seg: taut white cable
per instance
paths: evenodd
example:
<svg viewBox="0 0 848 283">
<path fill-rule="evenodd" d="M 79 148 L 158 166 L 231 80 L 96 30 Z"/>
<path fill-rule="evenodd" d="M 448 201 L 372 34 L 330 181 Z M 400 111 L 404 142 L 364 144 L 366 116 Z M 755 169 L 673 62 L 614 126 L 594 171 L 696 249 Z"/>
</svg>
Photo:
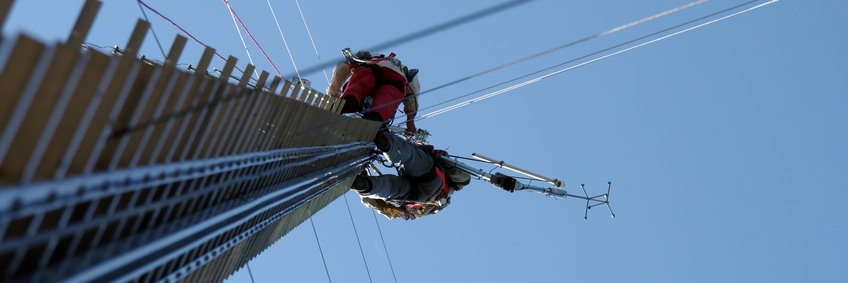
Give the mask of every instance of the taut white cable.
<svg viewBox="0 0 848 283">
<path fill-rule="evenodd" d="M 538 82 L 542 80 L 562 73 L 586 65 L 623 53 L 669 38 L 681 34 L 697 29 L 701 27 L 727 19 L 777 2 L 780 0 L 772 0 L 767 2 L 707 22 L 679 31 L 636 45 L 584 62 L 535 78 L 512 86 L 508 87 L 459 103 L 425 114 L 415 120 L 425 119 L 457 109 L 498 95 L 510 91 Z"/>
<path fill-rule="evenodd" d="M 228 11 L 230 14 L 236 29 L 246 52 L 251 65 L 256 66 L 256 65 L 253 60 L 245 41 L 241 32 L 233 11 L 229 4 L 229 0 L 224 0 L 225 5 L 226 4 Z M 258 73 L 255 68 L 254 71 L 254 75 L 258 80 Z"/>
<path fill-rule="evenodd" d="M 309 38 L 314 50 L 320 65 L 321 65 L 324 76 L 328 85 L 330 84 L 330 80 L 325 67 L 318 50 L 312 35 L 302 10 L 299 0 L 295 0 L 299 12 L 303 23 L 307 32 Z M 704 0 L 702 1 L 708 1 Z"/>
<path fill-rule="evenodd" d="M 287 43 L 286 37 L 285 37 L 282 29 L 275 12 L 270 2 L 270 0 L 266 0 L 272 15 L 274 19 L 280 35 L 282 39 L 294 68 L 298 78 L 298 80 L 302 80 L 300 73 L 288 44 Z"/>
</svg>

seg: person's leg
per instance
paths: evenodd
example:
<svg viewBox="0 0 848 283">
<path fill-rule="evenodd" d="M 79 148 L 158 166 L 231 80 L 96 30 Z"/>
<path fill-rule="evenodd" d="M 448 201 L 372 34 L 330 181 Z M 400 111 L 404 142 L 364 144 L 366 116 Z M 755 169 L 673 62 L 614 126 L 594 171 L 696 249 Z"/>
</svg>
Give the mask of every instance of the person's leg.
<svg viewBox="0 0 848 283">
<path fill-rule="evenodd" d="M 401 167 L 400 170 L 403 176 L 418 177 L 426 174 L 430 172 L 434 165 L 432 158 L 430 155 L 419 147 L 393 134 L 386 131 L 379 131 L 374 140 L 379 150 L 386 152 L 393 163 L 399 163 Z"/>
<path fill-rule="evenodd" d="M 414 188 L 408 178 L 391 175 L 384 175 L 382 176 L 357 176 L 352 187 L 356 191 L 362 196 L 374 198 L 402 200 L 410 199 L 410 194 Z M 416 198 L 418 194 L 414 194 Z"/>
<path fill-rule="evenodd" d="M 362 104 L 366 96 L 370 95 L 375 91 L 376 83 L 375 78 L 370 68 L 360 68 L 352 74 L 344 91 L 341 95 L 340 98 L 346 101 L 341 113 L 348 113 L 361 111 Z"/>
</svg>

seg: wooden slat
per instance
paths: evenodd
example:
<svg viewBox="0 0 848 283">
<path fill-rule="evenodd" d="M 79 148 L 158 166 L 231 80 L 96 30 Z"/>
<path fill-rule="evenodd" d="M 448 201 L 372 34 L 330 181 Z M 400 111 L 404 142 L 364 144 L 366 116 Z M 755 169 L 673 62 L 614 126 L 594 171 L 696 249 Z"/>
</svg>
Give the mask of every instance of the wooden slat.
<svg viewBox="0 0 848 283">
<path fill-rule="evenodd" d="M 48 179 L 52 177 L 66 151 L 70 141 L 75 132 L 79 122 L 82 118 L 92 98 L 101 79 L 104 75 L 109 62 L 109 56 L 98 52 L 91 52 L 91 57 L 72 97 L 72 103 L 69 104 L 55 132 L 41 163 L 34 177 L 36 181 Z"/>
<path fill-rule="evenodd" d="M 2 31 L 3 30 L 5 21 L 14 3 L 14 0 L 2 0 L 4 1 L 0 1 L 0 31 Z"/>
<path fill-rule="evenodd" d="M 269 95 L 258 91 L 257 93 L 248 98 L 249 99 L 246 103 L 242 121 L 233 131 L 229 138 L 230 140 L 221 155 L 239 154 L 244 153 L 242 149 L 252 136 L 257 134 L 256 130 L 259 122 L 263 117 L 267 104 L 263 103 L 268 99 Z"/>
<path fill-rule="evenodd" d="M 330 110 L 332 112 L 337 114 L 340 112 L 340 108 L 341 102 L 342 100 L 336 97 L 332 97 L 332 104 Z"/>
<path fill-rule="evenodd" d="M 14 47 L 10 54 L 5 70 L 0 75 L 0 86 L 2 86 L 2 95 L 0 95 L 0 127 L 6 128 L 11 114 L 18 102 L 23 89 L 45 48 L 45 46 L 30 38 L 24 35 L 20 35 L 17 39 Z"/>
<path fill-rule="evenodd" d="M 93 23 L 99 9 L 102 3 L 97 0 L 86 0 L 68 39 L 67 44 L 71 46 L 79 47 L 84 41 Z"/>
<path fill-rule="evenodd" d="M 167 58 L 165 59 L 164 66 L 166 68 L 174 68 L 178 62 L 179 58 L 183 51 L 186 44 L 187 39 L 180 35 L 176 35 L 168 54 Z"/>
<path fill-rule="evenodd" d="M 293 99 L 302 101 L 302 99 L 298 99 L 298 95 L 302 89 L 301 84 L 299 83 L 293 83 L 293 85 L 290 98 L 291 97 Z"/>
<path fill-rule="evenodd" d="M 322 104 L 321 103 L 321 108 L 328 111 L 331 109 L 332 105 L 331 101 L 332 99 L 333 98 L 328 95 L 324 94 L 321 94 Z"/>
<path fill-rule="evenodd" d="M 189 139 L 182 150 L 181 156 L 187 160 L 196 158 L 203 152 L 208 141 L 208 136 L 211 134 L 210 129 L 216 126 L 217 112 L 221 110 L 222 103 L 217 103 L 201 110 L 196 119 L 191 120 L 192 124 L 188 129 L 191 133 L 187 138 Z M 220 75 L 217 79 L 219 86 L 211 92 L 203 103 L 215 101 L 224 97 L 230 90 L 230 85 L 226 83 L 229 81 L 230 75 L 234 69 L 238 59 L 230 55 Z"/>
<path fill-rule="evenodd" d="M 286 98 L 276 95 L 272 95 L 266 102 L 269 106 L 267 113 L 259 123 L 257 127 L 259 132 L 256 137 L 251 138 L 246 145 L 249 151 L 255 151 L 262 150 L 262 146 L 271 138 L 275 122 L 283 112 L 282 106 L 282 102 Z"/>
<path fill-rule="evenodd" d="M 269 75 L 270 74 L 266 71 L 262 71 L 260 74 L 259 79 L 257 80 L 255 89 L 259 90 L 260 91 L 262 90 L 267 79 Z"/>
<path fill-rule="evenodd" d="M 314 105 L 319 108 L 321 109 L 325 109 L 326 99 L 324 99 L 324 95 L 321 93 L 316 91 L 315 96 L 315 100 L 313 104 Z"/>
<path fill-rule="evenodd" d="M 279 93 L 280 96 L 284 97 L 288 97 L 288 95 L 292 88 L 290 87 L 292 86 L 291 82 L 286 80 L 283 85 Z"/>
<path fill-rule="evenodd" d="M 309 104 L 308 99 L 311 92 L 311 90 L 307 88 L 301 87 L 302 88 L 303 88 L 302 92 L 299 96 L 299 98 L 298 100 L 303 102 Z"/>
<path fill-rule="evenodd" d="M 244 141 L 236 147 L 232 154 L 239 154 L 253 151 L 252 149 L 253 141 L 259 139 L 264 134 L 260 131 L 264 128 L 264 124 L 269 118 L 269 116 L 273 114 L 273 110 L 269 102 L 281 98 L 274 94 L 264 93 L 266 94 L 259 95 L 259 100 L 256 102 L 259 110 L 255 114 L 254 120 L 251 124 L 247 125 L 241 135 L 244 135 Z"/>
<path fill-rule="evenodd" d="M 135 53 L 144 40 L 149 24 L 142 20 L 138 20 L 126 46 L 125 53 L 121 58 L 118 66 L 112 76 L 112 80 L 107 85 L 103 91 L 102 95 L 102 99 L 91 121 L 86 130 L 80 145 L 72 159 L 67 173 L 70 175 L 75 175 L 83 173 L 89 159 L 95 152 L 95 148 L 102 132 L 109 124 L 109 116 L 113 108 L 118 107 L 123 107 L 123 105 L 115 105 L 118 99 L 118 95 L 126 80 L 128 80 L 131 69 L 136 64 Z"/>
<path fill-rule="evenodd" d="M 283 134 L 283 131 L 287 124 L 292 123 L 292 118 L 294 113 L 298 112 L 298 109 L 305 105 L 304 104 L 298 103 L 294 103 L 293 104 L 294 100 L 285 99 L 281 99 L 280 103 L 282 110 L 280 114 L 272 123 L 274 127 L 271 132 L 270 136 L 271 138 L 266 140 L 261 146 L 261 150 L 268 150 L 272 148 L 281 148 L 276 146 L 276 141 L 279 140 L 279 136 Z M 292 137 L 293 140 L 296 137 Z"/>
<path fill-rule="evenodd" d="M 309 95 L 307 98 L 307 104 L 309 104 L 318 107 L 319 99 L 318 100 L 318 95 L 319 93 L 315 90 L 310 88 Z"/>
<path fill-rule="evenodd" d="M 279 85 L 279 84 L 282 80 L 283 79 L 278 76 L 274 76 L 274 77 L 271 83 L 268 88 L 268 92 L 272 93 L 276 93 L 276 89 Z"/>
<path fill-rule="evenodd" d="M 224 67 L 221 71 L 221 75 L 219 76 L 219 80 L 226 82 L 230 79 L 230 76 L 234 69 L 236 64 L 237 60 L 234 56 L 229 56 L 227 61 L 226 62 Z"/>
<path fill-rule="evenodd" d="M 55 54 L 43 79 L 27 112 L 6 156 L 0 169 L 4 179 L 19 181 L 25 166 L 32 153 L 43 129 L 55 104 L 62 87 L 65 83 L 70 72 L 79 54 L 79 47 L 58 46 Z"/>
<path fill-rule="evenodd" d="M 201 77 L 199 78 L 204 78 L 213 56 L 215 53 L 215 49 L 206 46 L 200 60 L 197 66 L 198 73 L 200 73 Z"/>
<path fill-rule="evenodd" d="M 171 148 L 166 151 L 167 155 L 162 162 L 168 162 L 180 160 L 181 155 L 189 155 L 197 138 L 192 140 L 191 134 L 197 125 L 203 123 L 207 117 L 209 108 L 206 113 L 202 109 L 198 109 L 187 116 L 182 118 L 177 134 L 182 136 L 176 139 Z M 224 86 L 220 80 L 204 78 L 207 82 L 204 88 L 196 92 L 192 99 L 191 107 L 203 104 L 214 99 L 216 95 L 219 91 L 215 88 L 220 88 Z"/>
<path fill-rule="evenodd" d="M 332 111 L 335 112 L 338 114 L 340 114 L 342 113 L 342 109 L 344 109 L 344 105 L 347 101 L 343 99 L 339 99 L 339 104 L 336 108 L 336 111 Z"/>
<path fill-rule="evenodd" d="M 184 105 L 186 100 L 183 96 L 183 92 L 185 88 L 190 88 L 193 83 L 190 79 L 193 75 L 183 72 L 179 72 L 175 82 L 168 94 L 164 105 L 161 111 L 152 118 L 154 120 L 160 120 L 164 117 L 180 110 Z M 153 156 L 154 152 L 160 145 L 160 139 L 166 138 L 170 132 L 174 132 L 173 128 L 174 118 L 158 122 L 154 125 L 144 147 L 140 157 L 141 162 L 151 163 L 157 156 Z M 165 131 L 168 123 L 172 124 L 168 132 Z M 161 151 L 156 154 L 161 155 Z"/>
<path fill-rule="evenodd" d="M 119 159 L 114 162 L 119 162 L 125 158 L 128 163 L 129 157 L 125 157 L 126 145 L 122 145 L 122 138 L 125 136 L 113 137 L 114 131 L 125 129 L 130 125 L 132 118 L 137 111 L 144 111 L 150 103 L 140 104 L 144 91 L 150 83 L 150 80 L 158 77 L 155 73 L 155 67 L 144 63 L 134 62 L 140 66 L 140 70 L 134 78 L 127 78 L 128 81 L 132 81 L 125 102 L 121 105 L 113 105 L 121 110 L 118 115 L 110 125 L 111 131 L 107 133 L 105 145 L 96 160 L 94 171 L 99 171 L 108 169 L 113 159 Z M 116 94 L 120 96 L 120 91 Z"/>
<path fill-rule="evenodd" d="M 217 157 L 226 145 L 227 142 L 232 138 L 231 134 L 234 127 L 240 122 L 244 107 L 249 98 L 256 96 L 247 88 L 241 88 L 241 87 L 229 94 L 231 96 L 237 95 L 235 99 L 230 99 L 224 109 L 219 115 L 219 125 L 214 133 L 213 131 L 212 141 L 208 143 L 208 150 L 205 157 Z M 246 92 L 250 93 L 247 95 L 240 95 Z"/>
<path fill-rule="evenodd" d="M 182 92 L 188 79 L 190 74 L 176 70 L 176 64 L 186 44 L 186 38 L 179 35 L 177 35 L 172 45 L 164 64 L 163 68 L 166 73 L 162 75 L 170 78 L 166 81 L 162 81 L 155 92 L 163 91 L 161 97 L 156 100 L 161 100 L 150 117 L 145 116 L 140 119 L 139 124 L 144 124 L 153 121 L 158 121 L 164 116 L 178 110 L 183 105 L 177 105 L 180 99 L 184 97 Z M 143 135 L 141 143 L 139 146 L 140 154 L 135 155 L 130 163 L 131 166 L 135 166 L 140 160 L 150 160 L 155 150 L 160 144 L 158 141 L 162 136 L 168 122 L 157 122 L 156 124 L 141 131 Z M 158 103 L 155 101 L 150 101 L 153 103 Z"/>
<path fill-rule="evenodd" d="M 341 100 L 335 97 L 331 97 L 331 100 L 330 111 L 334 113 L 338 113 L 337 111 Z"/>
<path fill-rule="evenodd" d="M 135 25 L 124 51 L 124 55 L 130 57 L 134 57 L 138 51 L 150 27 L 149 23 L 143 20 L 139 19 Z"/>
<path fill-rule="evenodd" d="M 248 100 L 247 105 L 244 106 L 245 109 L 243 114 L 241 114 L 241 121 L 229 136 L 227 144 L 223 153 L 221 154 L 232 154 L 241 153 L 239 149 L 243 143 L 245 143 L 249 135 L 255 134 L 256 124 L 256 120 L 260 119 L 262 109 L 266 107 L 262 103 L 269 95 L 260 90 L 256 90 L 247 98 Z M 260 75 L 257 85 L 262 86 L 270 74 L 264 70 Z"/>
<path fill-rule="evenodd" d="M 198 68 L 194 76 L 194 81 L 191 87 L 186 90 L 186 97 L 181 105 L 176 105 L 172 112 L 176 112 L 184 110 L 205 100 L 200 98 L 209 93 L 213 80 L 207 78 L 205 69 L 207 69 L 214 53 L 214 49 L 207 47 L 204 52 L 198 64 Z M 158 156 L 154 156 L 155 160 L 152 162 L 163 162 L 174 161 L 168 158 L 168 153 L 179 148 L 180 142 L 185 141 L 186 130 L 180 130 L 184 123 L 189 123 L 194 116 L 195 119 L 199 111 L 194 111 L 178 117 L 173 122 L 173 128 L 164 138 L 162 151 Z"/>
<path fill-rule="evenodd" d="M 255 68 L 252 64 L 248 64 L 243 73 L 242 76 L 239 81 L 238 86 L 244 88 L 242 87 L 246 87 L 250 80 L 252 76 L 255 69 Z"/>
<path fill-rule="evenodd" d="M 160 69 L 160 74 L 156 77 L 151 78 L 152 81 L 136 81 L 140 84 L 145 84 L 142 91 L 129 94 L 133 97 L 139 97 L 139 100 L 146 100 L 145 105 L 136 105 L 131 118 L 128 122 L 120 127 L 114 127 L 113 131 L 129 126 L 134 127 L 138 125 L 144 124 L 161 116 L 165 106 L 173 92 L 174 86 L 180 77 L 179 72 L 175 69 L 175 65 L 179 58 L 185 46 L 186 40 L 184 37 L 177 35 L 170 49 L 164 65 Z M 127 144 L 117 165 L 120 168 L 137 165 L 139 160 L 147 160 L 150 156 L 141 156 L 146 151 L 150 153 L 153 149 L 144 150 L 150 144 L 149 137 L 154 128 L 147 127 L 142 129 L 137 129 L 117 139 L 128 139 Z"/>
<path fill-rule="evenodd" d="M 299 147 L 302 143 L 304 136 L 295 134 L 304 126 L 303 122 L 307 120 L 308 113 L 314 108 L 306 104 L 296 103 L 292 103 L 291 105 L 294 111 L 289 111 L 287 116 L 277 135 L 279 137 L 288 137 L 284 139 L 278 137 L 271 146 L 271 148 L 282 148 Z"/>
</svg>

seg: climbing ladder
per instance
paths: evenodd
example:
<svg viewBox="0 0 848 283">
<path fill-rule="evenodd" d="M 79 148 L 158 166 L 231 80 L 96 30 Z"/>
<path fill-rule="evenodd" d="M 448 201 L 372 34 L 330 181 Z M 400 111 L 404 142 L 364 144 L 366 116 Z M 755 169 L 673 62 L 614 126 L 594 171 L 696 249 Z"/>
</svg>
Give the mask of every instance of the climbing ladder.
<svg viewBox="0 0 848 283">
<path fill-rule="evenodd" d="M 150 24 L 139 19 L 125 47 L 112 55 L 81 47 L 101 3 L 96 0 L 87 0 L 67 41 L 49 46 L 22 34 L 12 38 L 0 38 L 0 229 L 0 281 L 71 281 L 75 282 L 132 281 L 176 281 L 199 282 L 221 281 L 292 229 L 346 191 L 356 171 L 371 160 L 371 142 L 379 123 L 338 115 L 343 102 L 308 87 L 278 77 L 270 78 L 266 71 L 252 82 L 253 66 L 247 65 L 238 80 L 231 79 L 238 59 L 230 56 L 218 77 L 206 73 L 215 51 L 208 46 L 192 71 L 179 70 L 176 65 L 187 39 L 177 35 L 163 63 L 136 58 Z M 12 5 L 12 0 L 0 2 L 0 29 Z"/>
</svg>

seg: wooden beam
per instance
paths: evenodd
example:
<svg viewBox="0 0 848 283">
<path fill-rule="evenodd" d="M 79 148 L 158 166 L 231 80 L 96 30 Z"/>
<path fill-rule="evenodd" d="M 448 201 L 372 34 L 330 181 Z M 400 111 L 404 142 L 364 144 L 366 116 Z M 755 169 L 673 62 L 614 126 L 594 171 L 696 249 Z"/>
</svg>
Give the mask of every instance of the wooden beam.
<svg viewBox="0 0 848 283">
<path fill-rule="evenodd" d="M 343 99 L 339 99 L 339 105 L 337 109 L 336 107 L 336 111 L 332 111 L 337 113 L 335 114 L 342 114 L 342 109 L 344 109 L 344 105 L 347 101 Z"/>
<path fill-rule="evenodd" d="M 284 80 L 285 82 L 279 94 L 280 96 L 287 97 L 288 92 L 291 90 L 291 82 L 286 80 Z"/>
<path fill-rule="evenodd" d="M 250 80 L 255 69 L 254 65 L 248 64 L 244 71 L 240 80 L 238 86 L 242 88 L 246 86 Z"/>
<path fill-rule="evenodd" d="M 278 76 L 275 76 L 272 81 L 268 88 L 268 92 L 272 93 L 276 93 L 276 89 L 281 81 L 283 79 Z"/>
<path fill-rule="evenodd" d="M 68 39 L 67 44 L 73 47 L 79 47 L 84 42 L 102 3 L 98 0 L 86 0 Z"/>
<path fill-rule="evenodd" d="M 147 33 L 147 31 L 150 25 L 149 23 L 143 20 L 139 19 L 136 24 L 126 46 L 124 51 L 124 55 L 129 57 L 134 58 L 140 47 Z"/>
<path fill-rule="evenodd" d="M 302 86 L 300 82 L 296 82 L 295 84 L 294 82 L 294 88 L 293 86 L 292 92 L 290 97 L 293 99 L 302 101 L 302 99 L 298 99 L 298 93 L 302 90 Z"/>
<path fill-rule="evenodd" d="M 167 69 L 174 68 L 186 44 L 186 38 L 177 34 L 166 59 L 163 66 Z"/>
<path fill-rule="evenodd" d="M 2 0 L 4 1 L 0 1 L 0 31 L 2 31 L 3 30 L 5 21 L 14 3 L 14 0 Z"/>
<path fill-rule="evenodd" d="M 24 90 L 23 95 L 31 96 L 33 99 L 21 121 L 19 130 L 12 141 L 10 150 L 4 160 L 0 169 L 5 177 L 9 177 L 13 180 L 21 180 L 26 165 L 35 152 L 41 133 L 46 127 L 59 100 L 61 92 L 71 73 L 83 70 L 75 70 L 75 64 L 79 55 L 79 46 L 57 45 L 54 56 L 42 56 L 42 59 L 49 58 L 49 62 L 45 62 L 46 70 L 42 73 L 32 75 L 27 86 Z"/>
<path fill-rule="evenodd" d="M 257 80 L 255 89 L 261 91 L 263 88 L 263 86 L 269 75 L 270 74 L 266 71 L 262 71 L 262 72 L 260 75 L 258 80 Z"/>
<path fill-rule="evenodd" d="M 205 48 L 200 60 L 197 66 L 196 72 L 196 74 L 197 72 L 199 77 L 203 78 L 206 73 L 209 66 L 211 62 L 212 57 L 215 53 L 215 49 L 212 48 L 207 46 Z"/>
<path fill-rule="evenodd" d="M 232 56 L 229 56 L 228 59 L 225 64 L 224 68 L 222 69 L 221 74 L 219 78 L 222 82 L 226 82 L 228 81 L 238 59 Z"/>
</svg>

